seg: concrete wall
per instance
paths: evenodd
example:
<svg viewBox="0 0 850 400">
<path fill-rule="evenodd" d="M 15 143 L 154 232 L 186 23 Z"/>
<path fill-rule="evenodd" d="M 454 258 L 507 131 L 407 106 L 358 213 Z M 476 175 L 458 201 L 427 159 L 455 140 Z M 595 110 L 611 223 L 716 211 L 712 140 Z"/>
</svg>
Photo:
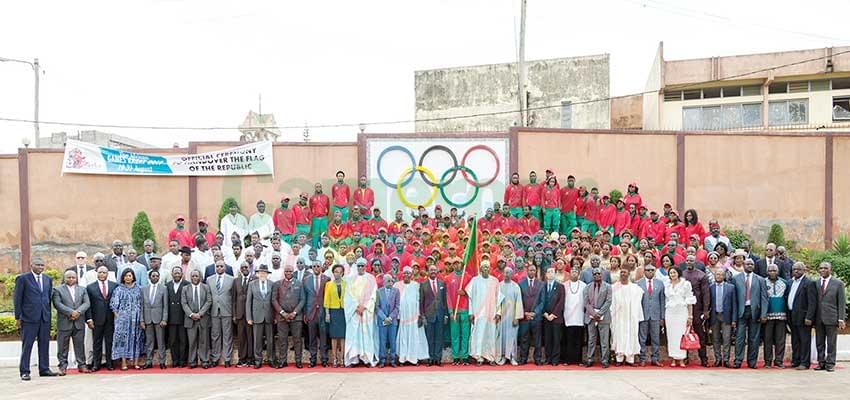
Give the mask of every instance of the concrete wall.
<svg viewBox="0 0 850 400">
<path fill-rule="evenodd" d="M 20 229 L 19 173 L 17 156 L 0 156 L 0 203 L 4 212 L 0 212 L 0 273 L 4 270 L 3 265 L 16 266 L 20 255 Z"/>
<path fill-rule="evenodd" d="M 519 114 L 507 112 L 519 109 L 516 63 L 486 65 L 430 70 L 415 72 L 415 115 L 417 120 L 499 112 L 506 113 L 470 118 L 416 122 L 416 132 L 487 131 L 504 131 L 520 120 Z M 532 61 L 527 62 L 528 75 L 529 108 L 558 105 L 563 101 L 577 103 L 572 106 L 572 127 L 577 128 L 597 129 L 609 127 L 609 101 L 592 101 L 607 98 L 610 92 L 609 73 L 609 55 L 604 55 Z M 559 128 L 561 123 L 561 107 L 553 107 L 531 111 L 535 121 L 534 127 Z"/>
<path fill-rule="evenodd" d="M 611 129 L 642 129 L 643 105 L 643 95 L 638 94 L 629 96 L 619 97 L 615 97 L 611 99 L 611 121 L 610 125 Z"/>
<path fill-rule="evenodd" d="M 664 65 L 663 50 L 663 43 L 660 43 L 658 47 L 652 63 L 645 87 L 645 92 L 642 97 L 643 102 L 642 121 L 642 128 L 648 130 L 655 130 L 660 128 L 661 114 L 661 110 L 660 106 L 661 98 L 660 94 L 663 84 Z"/>
<path fill-rule="evenodd" d="M 834 207 L 833 212 L 833 236 L 837 238 L 839 234 L 850 234 L 850 197 L 850 160 L 850 137 L 834 137 L 833 142 L 833 203 Z"/>
<path fill-rule="evenodd" d="M 577 186 L 598 187 L 601 193 L 607 193 L 616 188 L 625 193 L 628 183 L 637 181 L 643 200 L 651 207 L 661 209 L 665 202 L 674 202 L 676 198 L 676 135 L 648 135 L 635 132 L 619 134 L 595 134 L 591 132 L 576 130 L 565 130 L 556 132 L 522 131 L 518 134 L 518 171 L 523 182 L 527 182 L 529 171 L 535 170 L 541 180 L 546 169 L 553 169 L 559 177 L 559 182 L 565 180 L 569 174 L 577 177 Z"/>
</svg>

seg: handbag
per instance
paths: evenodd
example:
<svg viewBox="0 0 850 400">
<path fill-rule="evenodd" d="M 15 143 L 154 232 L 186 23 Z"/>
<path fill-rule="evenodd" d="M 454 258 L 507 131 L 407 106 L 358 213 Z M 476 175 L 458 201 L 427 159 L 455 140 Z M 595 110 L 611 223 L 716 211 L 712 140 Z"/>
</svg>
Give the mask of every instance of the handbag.
<svg viewBox="0 0 850 400">
<path fill-rule="evenodd" d="M 680 350 L 696 350 L 700 349 L 700 343 L 698 335 L 694 331 L 692 327 L 691 327 L 688 332 L 683 335 L 680 342 Z"/>
</svg>

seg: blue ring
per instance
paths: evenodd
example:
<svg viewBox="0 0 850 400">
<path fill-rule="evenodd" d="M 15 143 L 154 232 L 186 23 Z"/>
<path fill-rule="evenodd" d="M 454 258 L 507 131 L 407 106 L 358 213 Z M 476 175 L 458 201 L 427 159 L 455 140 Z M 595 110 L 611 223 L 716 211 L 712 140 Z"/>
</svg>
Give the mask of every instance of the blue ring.
<svg viewBox="0 0 850 400">
<path fill-rule="evenodd" d="M 381 162 L 383 157 L 388 153 L 392 151 L 400 151 L 406 154 L 410 160 L 411 164 L 411 167 L 414 172 L 417 165 L 416 161 L 412 153 L 405 147 L 398 145 L 394 145 L 386 148 L 380 153 L 377 159 L 377 174 L 380 180 L 386 185 L 390 187 L 396 187 L 398 184 L 389 182 L 381 173 Z M 406 180 L 402 181 L 399 187 L 404 187 L 412 181 L 414 175 L 412 172 Z"/>
</svg>

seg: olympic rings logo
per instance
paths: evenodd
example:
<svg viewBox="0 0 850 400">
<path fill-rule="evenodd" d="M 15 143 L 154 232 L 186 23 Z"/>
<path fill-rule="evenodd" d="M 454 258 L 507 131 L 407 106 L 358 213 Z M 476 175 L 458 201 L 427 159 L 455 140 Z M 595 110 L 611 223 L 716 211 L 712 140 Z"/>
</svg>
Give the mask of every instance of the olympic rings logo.
<svg viewBox="0 0 850 400">
<path fill-rule="evenodd" d="M 463 154 L 459 165 L 455 153 L 445 145 L 435 145 L 428 148 L 422 153 L 417 163 L 411 151 L 400 145 L 389 146 L 380 153 L 377 159 L 377 171 L 378 177 L 386 186 L 395 187 L 399 198 L 405 206 L 412 208 L 427 207 L 432 204 L 436 197 L 438 190 L 446 203 L 454 207 L 463 208 L 468 206 L 477 198 L 480 188 L 490 185 L 498 178 L 501 166 L 499 157 L 491 147 L 479 144 L 471 147 Z M 384 177 L 381 171 L 382 160 L 389 152 L 398 151 L 406 155 L 412 165 L 402 172 L 396 183 L 392 183 Z M 471 153 L 479 150 L 486 151 L 492 155 L 496 166 L 494 173 L 488 180 L 481 182 L 471 168 L 465 165 Z M 425 183 L 432 188 L 430 197 L 424 204 L 414 204 L 408 201 L 403 195 L 402 188 L 411 183 L 415 172 L 419 173 Z M 453 203 L 445 193 L 444 188 L 455 180 L 459 170 L 464 180 L 475 188 L 474 194 L 467 201 L 460 203 Z M 426 157 L 430 152 L 439 150 L 447 153 L 451 159 L 453 165 L 443 173 L 439 181 L 437 181 L 435 174 L 423 164 Z"/>
</svg>

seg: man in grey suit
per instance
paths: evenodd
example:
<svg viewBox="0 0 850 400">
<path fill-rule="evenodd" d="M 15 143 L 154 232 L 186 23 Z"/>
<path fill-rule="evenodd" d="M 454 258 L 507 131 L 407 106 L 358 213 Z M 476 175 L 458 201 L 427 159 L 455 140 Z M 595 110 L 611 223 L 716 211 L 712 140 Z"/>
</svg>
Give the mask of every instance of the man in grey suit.
<svg viewBox="0 0 850 400">
<path fill-rule="evenodd" d="M 665 314 L 665 306 L 666 300 L 663 281 L 654 277 L 656 272 L 655 265 L 649 264 L 644 267 L 644 277 L 636 283 L 644 292 L 642 299 L 643 315 L 643 320 L 639 323 L 640 359 L 640 365 L 645 367 L 647 360 L 647 351 L 646 347 L 647 338 L 651 340 L 652 352 L 650 359 L 653 366 L 661 366 L 660 361 L 660 328 L 664 324 Z"/>
<path fill-rule="evenodd" d="M 302 369 L 302 352 L 303 348 L 302 335 L 302 311 L 305 301 L 305 294 L 302 288 L 302 283 L 293 278 L 294 266 L 287 264 L 284 268 L 284 278 L 277 282 L 272 298 L 272 306 L 274 310 L 280 349 L 280 361 L 277 368 L 283 368 L 287 366 L 288 354 L 288 337 L 291 332 L 295 356 L 295 365 L 297 369 Z"/>
<path fill-rule="evenodd" d="M 267 362 L 269 366 L 275 367 L 273 334 L 272 330 L 273 322 L 271 299 L 273 293 L 272 282 L 268 280 L 269 270 L 267 265 L 262 264 L 255 270 L 257 279 L 249 282 L 245 311 L 248 325 L 252 326 L 253 331 L 254 363 L 254 369 L 260 369 L 263 359 L 263 344 L 265 339 L 266 346 Z"/>
<path fill-rule="evenodd" d="M 168 293 L 166 287 L 160 284 L 160 274 L 158 270 L 152 270 L 148 272 L 149 285 L 141 288 L 142 298 L 142 323 L 145 329 L 146 347 L 146 361 L 144 365 L 144 370 L 152 367 L 154 351 L 155 346 L 156 346 L 160 369 L 165 369 L 165 353 L 166 349 L 165 332 L 168 322 Z M 150 261 L 160 260 L 158 255 L 152 255 Z"/>
<path fill-rule="evenodd" d="M 318 350 L 319 356 L 322 366 L 326 368 L 328 359 L 327 350 L 327 333 L 324 314 L 324 291 L 326 283 L 331 279 L 322 273 L 320 264 L 312 265 L 312 274 L 305 276 L 302 282 L 305 295 L 305 302 L 303 310 L 303 321 L 307 331 L 308 348 L 310 353 L 310 368 L 316 367 Z"/>
<path fill-rule="evenodd" d="M 607 368 L 609 359 L 610 329 L 611 316 L 610 309 L 612 300 L 611 285 L 603 281 L 602 271 L 601 268 L 592 268 L 593 281 L 586 286 L 584 295 L 585 313 L 585 321 L 588 331 L 587 358 L 585 366 L 590 368 L 592 365 L 597 343 L 598 341 L 601 349 L 600 358 L 603 368 Z"/>
<path fill-rule="evenodd" d="M 437 278 L 438 270 L 437 266 L 431 265 L 428 269 L 428 279 L 420 284 L 420 315 L 424 318 L 426 337 L 429 349 L 429 365 L 441 366 L 442 353 L 444 340 L 443 327 L 448 320 L 447 305 L 447 301 L 444 282 Z"/>
<path fill-rule="evenodd" d="M 836 360 L 837 329 L 845 329 L 846 309 L 844 283 L 832 277 L 832 265 L 828 262 L 822 262 L 818 267 L 821 277 L 817 283 L 818 287 L 817 308 L 815 319 L 816 341 L 818 365 L 814 370 L 825 370 L 833 373 Z"/>
<path fill-rule="evenodd" d="M 233 324 L 233 276 L 226 274 L 226 266 L 223 259 L 216 259 L 215 264 L 215 273 L 206 278 L 207 285 L 210 289 L 212 297 L 212 304 L 209 313 L 211 320 L 211 351 L 210 358 L 212 366 L 217 366 L 222 358 L 225 368 L 229 368 L 231 364 L 233 344 L 232 328 Z"/>
<path fill-rule="evenodd" d="M 86 365 L 84 340 L 85 336 L 85 314 L 90 305 L 87 291 L 77 284 L 77 274 L 73 269 L 65 270 L 64 279 L 64 284 L 52 291 L 52 302 L 57 311 L 57 356 L 59 364 L 59 376 L 65 376 L 68 364 L 68 351 L 69 341 L 73 340 L 74 351 L 79 373 L 90 373 Z"/>
<path fill-rule="evenodd" d="M 744 347 L 747 347 L 746 357 L 749 368 L 756 369 L 759 349 L 760 333 L 761 324 L 767 321 L 768 293 L 764 278 L 754 273 L 755 262 L 747 257 L 744 261 L 744 273 L 740 273 L 733 279 L 737 297 L 737 318 L 735 359 L 734 368 L 740 368 L 744 357 Z M 735 252 L 736 257 L 741 255 L 742 249 Z"/>
<path fill-rule="evenodd" d="M 731 341 L 731 333 L 737 324 L 737 311 L 738 307 L 736 290 L 734 285 L 725 281 L 726 275 L 726 271 L 719 269 L 713 275 L 713 282 L 709 285 L 710 301 L 709 324 L 712 334 L 712 339 L 715 362 L 714 367 L 724 366 L 730 368 L 729 360 Z"/>
<path fill-rule="evenodd" d="M 209 368 L 209 340 L 210 320 L 209 313 L 212 303 L 212 295 L 209 287 L 201 281 L 201 272 L 193 269 L 190 275 L 191 283 L 182 290 L 181 304 L 185 315 L 184 320 L 184 326 L 187 330 L 188 342 L 188 360 L 190 369 L 196 367 L 199 360 L 204 369 Z"/>
</svg>

